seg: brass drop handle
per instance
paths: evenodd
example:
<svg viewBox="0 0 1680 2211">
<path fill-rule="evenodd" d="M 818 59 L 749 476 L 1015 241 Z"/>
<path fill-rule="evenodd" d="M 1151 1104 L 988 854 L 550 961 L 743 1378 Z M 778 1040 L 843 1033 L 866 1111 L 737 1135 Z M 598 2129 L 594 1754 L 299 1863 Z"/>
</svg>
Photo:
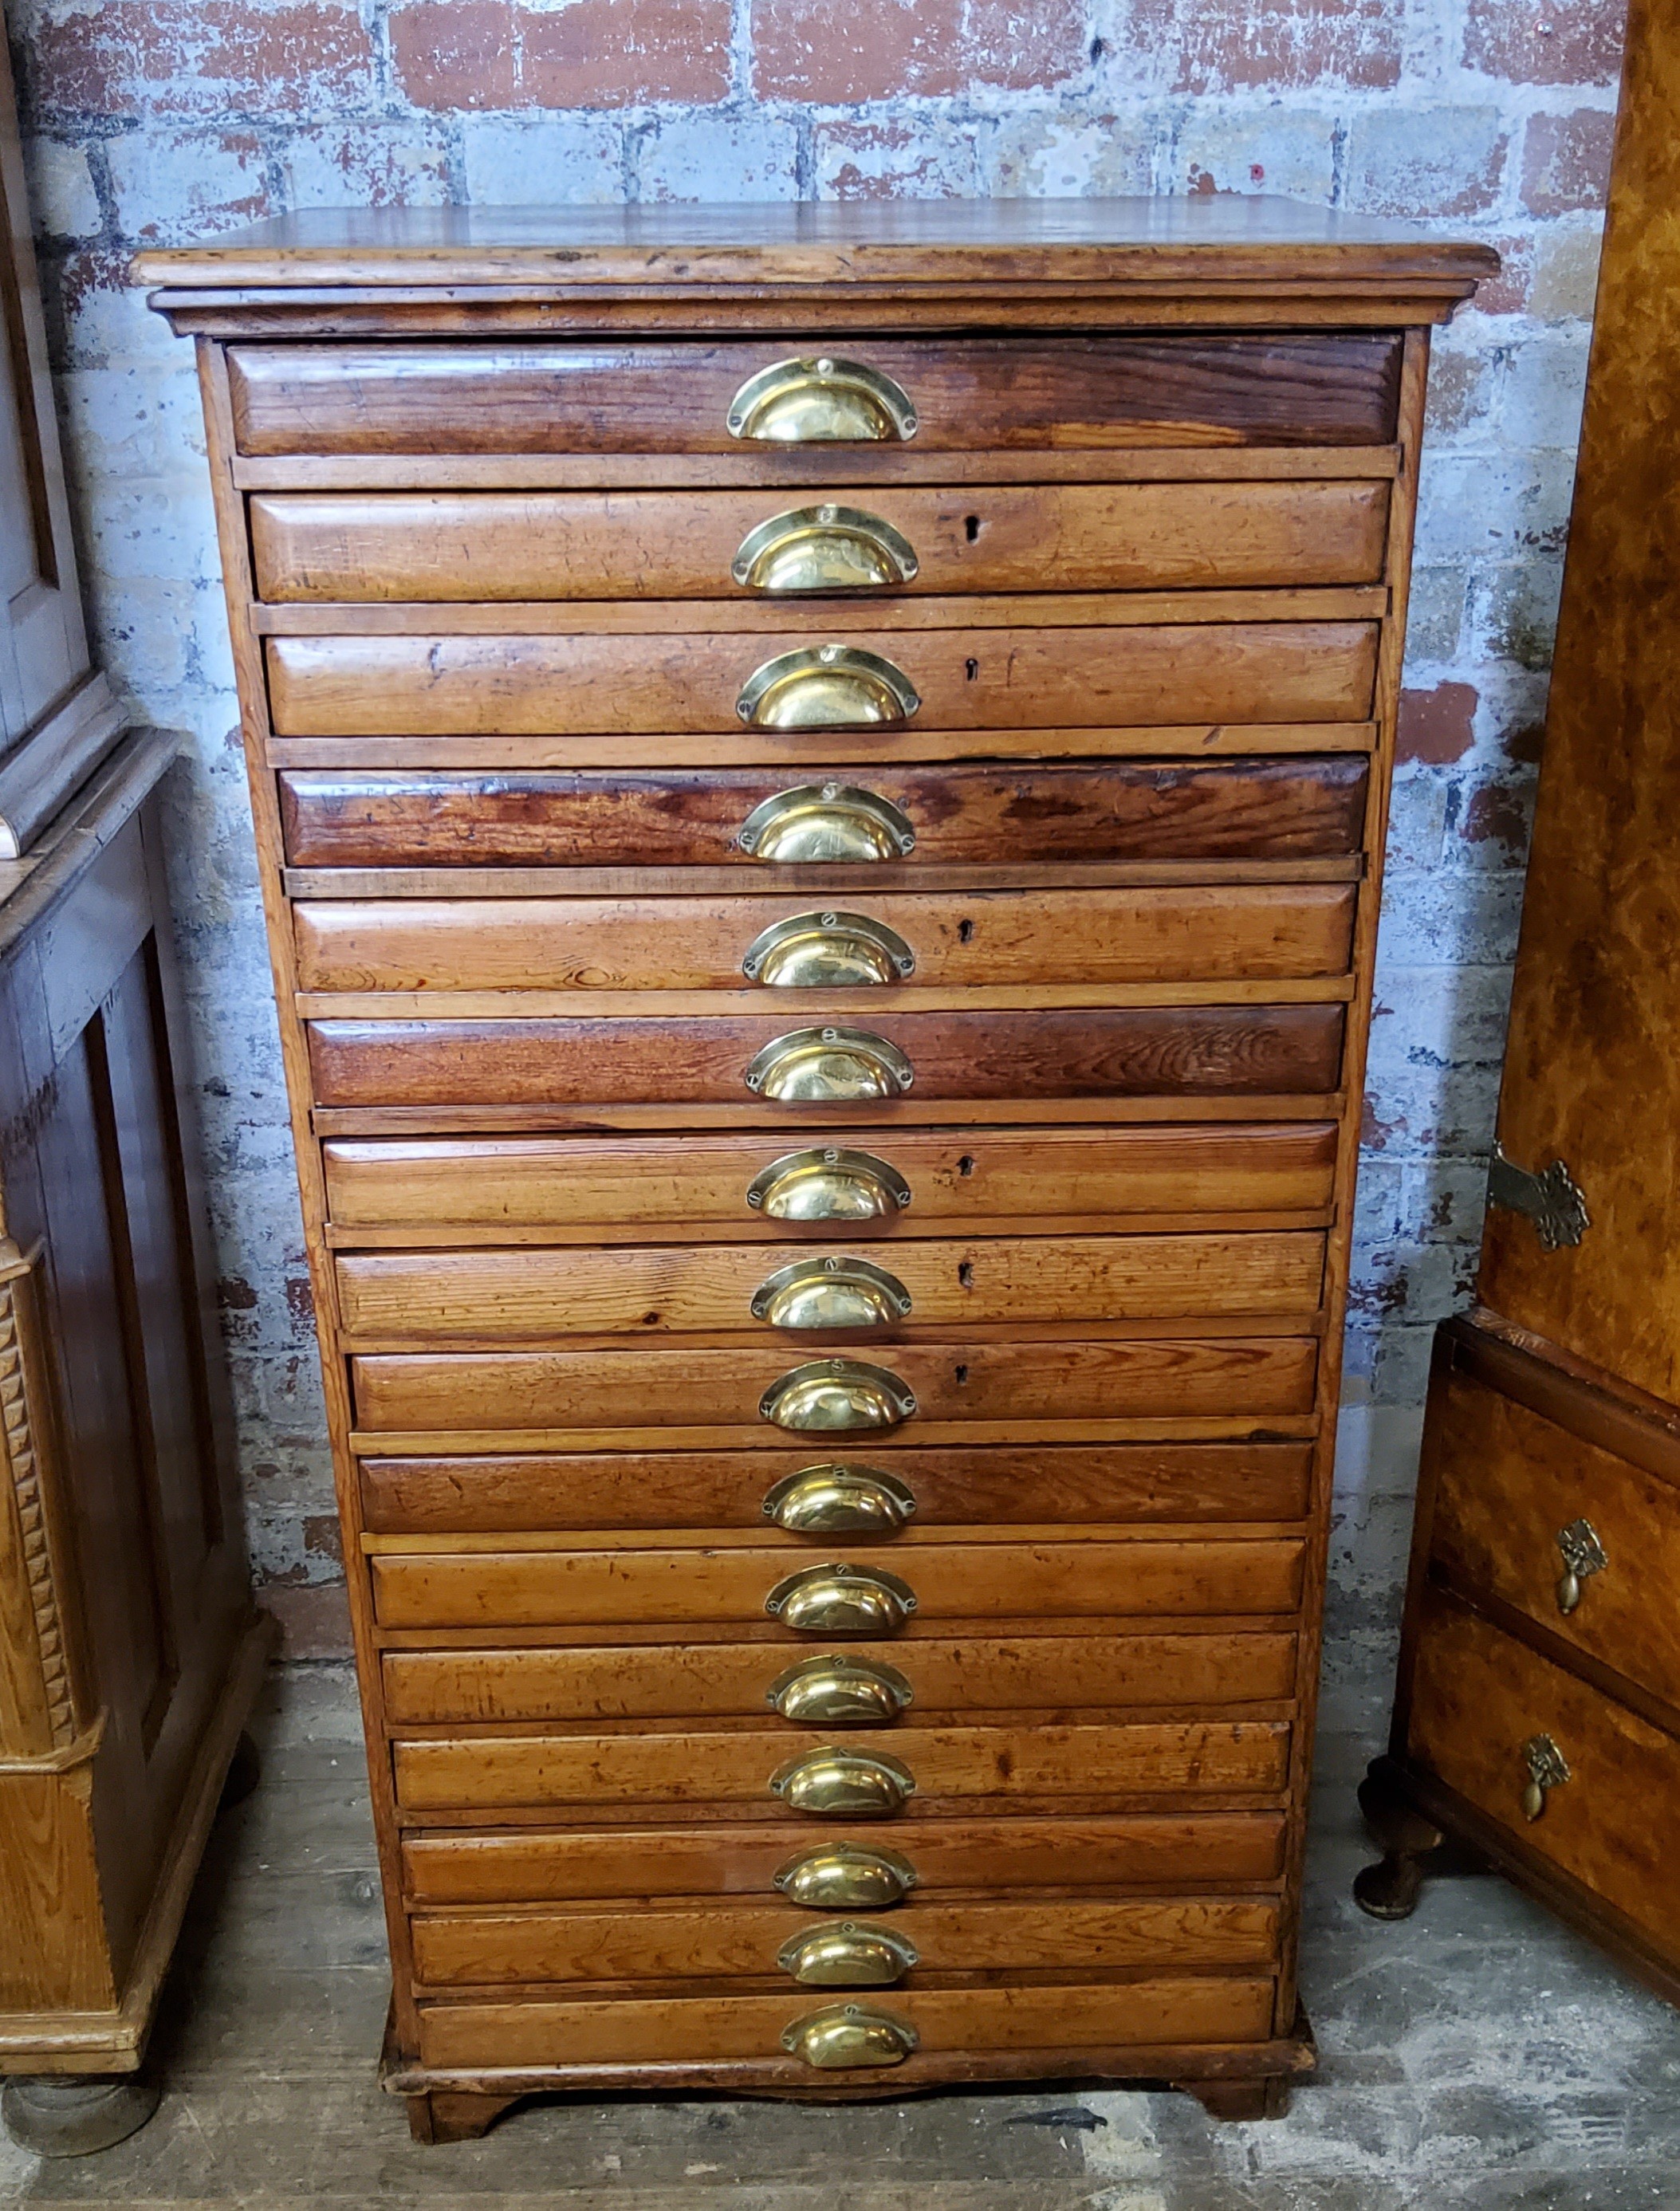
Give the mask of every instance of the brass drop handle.
<svg viewBox="0 0 1680 2211">
<path fill-rule="evenodd" d="M 797 1330 L 862 1329 L 892 1324 L 910 1315 L 913 1300 L 902 1282 L 889 1272 L 859 1258 L 829 1257 L 795 1262 L 771 1274 L 760 1286 L 749 1302 L 752 1317 L 778 1328 Z"/>
<path fill-rule="evenodd" d="M 788 2026 L 780 2038 L 784 2048 L 815 2069 L 834 2069 L 896 2065 L 915 2051 L 920 2043 L 918 2031 L 909 2021 L 871 2007 L 850 2004 L 829 2006 Z"/>
<path fill-rule="evenodd" d="M 792 1221 L 865 1221 L 884 1218 L 908 1207 L 912 1201 L 911 1185 L 888 1162 L 864 1151 L 825 1147 L 784 1155 L 761 1171 L 745 1193 L 747 1206 L 770 1219 Z"/>
<path fill-rule="evenodd" d="M 878 1661 L 864 1661 L 838 1655 L 807 1658 L 781 1673 L 766 1693 L 767 1701 L 784 1720 L 808 1727 L 888 1725 L 914 1701 L 912 1684 L 897 1669 Z"/>
<path fill-rule="evenodd" d="M 900 1902 L 919 1879 L 913 1864 L 900 1854 L 881 1848 L 840 1842 L 803 1853 L 785 1863 L 773 1876 L 774 1884 L 791 1901 L 811 1910 L 882 1909 Z"/>
<path fill-rule="evenodd" d="M 1566 1615 L 1573 1613 L 1581 1601 L 1583 1582 L 1604 1570 L 1609 1562 L 1600 1538 L 1588 1520 L 1580 1517 L 1557 1532 L 1555 1541 L 1563 1564 L 1556 1591 L 1558 1611 Z"/>
<path fill-rule="evenodd" d="M 745 681 L 737 701 L 737 714 L 751 727 L 794 730 L 840 729 L 901 724 L 917 713 L 921 700 L 909 678 L 891 660 L 864 649 L 831 644 L 781 653 L 761 663 Z"/>
<path fill-rule="evenodd" d="M 1539 1819 L 1546 1809 L 1549 1790 L 1569 1782 L 1572 1772 L 1554 1738 L 1543 1732 L 1529 1738 L 1522 1746 L 1522 1756 L 1529 1778 L 1521 1799 L 1525 1817 L 1531 1823 Z"/>
<path fill-rule="evenodd" d="M 893 1098 L 909 1091 L 914 1081 L 914 1068 L 906 1054 L 887 1039 L 871 1033 L 833 1027 L 796 1029 L 770 1041 L 756 1052 L 743 1075 L 747 1088 L 776 1102 L 840 1102 Z"/>
<path fill-rule="evenodd" d="M 799 1984 L 822 1987 L 856 1988 L 893 1985 L 919 1962 L 919 1954 L 913 1944 L 890 1929 L 846 1922 L 810 1929 L 788 1939 L 777 1953 L 777 1964 Z"/>
<path fill-rule="evenodd" d="M 770 1778 L 769 1788 L 789 1808 L 815 1817 L 888 1818 L 899 1813 L 915 1789 L 914 1777 L 900 1761 L 882 1753 L 861 1753 L 834 1747 L 826 1747 L 800 1754 L 780 1766 Z"/>
<path fill-rule="evenodd" d="M 893 1475 L 873 1468 L 833 1464 L 814 1466 L 781 1478 L 767 1493 L 761 1505 L 764 1515 L 789 1533 L 804 1534 L 858 1532 L 880 1536 L 893 1535 L 916 1510 L 916 1499 L 909 1487 Z"/>
<path fill-rule="evenodd" d="M 778 1582 L 765 1600 L 765 1610 L 797 1633 L 829 1636 L 877 1637 L 897 1633 L 919 1608 L 915 1591 L 899 1577 L 878 1567 L 855 1567 L 842 1562 L 804 1568 Z"/>
<path fill-rule="evenodd" d="M 788 1431 L 811 1432 L 871 1429 L 895 1426 L 914 1414 L 918 1403 L 913 1392 L 892 1372 L 863 1362 L 837 1360 L 807 1362 L 779 1377 L 761 1397 L 760 1412 L 763 1419 Z"/>
<path fill-rule="evenodd" d="M 776 863 L 876 863 L 907 857 L 915 847 L 915 833 L 907 816 L 895 803 L 862 787 L 832 783 L 791 787 L 761 802 L 749 815 L 734 840 L 741 851 L 763 862 Z"/>
<path fill-rule="evenodd" d="M 892 379 L 861 362 L 838 357 L 793 357 L 773 363 L 743 383 L 731 403 L 725 423 L 731 437 L 745 440 L 791 443 L 901 441 L 914 436 L 918 425 L 914 407 L 905 390 Z"/>
<path fill-rule="evenodd" d="M 872 918 L 854 912 L 829 910 L 798 913 L 769 925 L 756 936 L 743 958 L 743 972 L 749 979 L 773 988 L 840 988 L 889 984 L 906 979 L 915 971 L 916 960 L 909 946 L 894 930 Z"/>
<path fill-rule="evenodd" d="M 879 516 L 855 508 L 827 505 L 786 511 L 757 525 L 743 539 L 731 565 L 731 576 L 738 585 L 770 595 L 879 589 L 904 585 L 915 578 L 920 564 L 912 544 Z"/>
</svg>

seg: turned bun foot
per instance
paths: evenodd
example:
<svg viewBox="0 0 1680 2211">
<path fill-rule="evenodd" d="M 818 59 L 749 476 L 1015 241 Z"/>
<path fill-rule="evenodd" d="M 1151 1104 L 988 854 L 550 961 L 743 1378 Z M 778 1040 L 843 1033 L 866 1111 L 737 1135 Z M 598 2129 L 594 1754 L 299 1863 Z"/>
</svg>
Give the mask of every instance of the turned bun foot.
<svg viewBox="0 0 1680 2211">
<path fill-rule="evenodd" d="M 19 2147 L 42 2157 L 58 2158 L 88 2155 L 114 2147 L 143 2128 L 157 2110 L 162 2091 L 158 2081 L 135 2075 L 105 2077 L 42 2075 L 8 2078 L 0 2094 L 0 2115 L 8 2135 Z"/>
<path fill-rule="evenodd" d="M 1398 1921 L 1411 1915 L 1418 1901 L 1426 1869 L 1424 1861 L 1434 1859 L 1445 1843 L 1444 1831 L 1416 1809 L 1398 1783 L 1387 1759 L 1374 1761 L 1358 1790 L 1358 1802 L 1369 1833 L 1384 1855 L 1380 1863 L 1362 1869 L 1353 1883 L 1354 1901 L 1368 1916 L 1385 1921 Z"/>
</svg>

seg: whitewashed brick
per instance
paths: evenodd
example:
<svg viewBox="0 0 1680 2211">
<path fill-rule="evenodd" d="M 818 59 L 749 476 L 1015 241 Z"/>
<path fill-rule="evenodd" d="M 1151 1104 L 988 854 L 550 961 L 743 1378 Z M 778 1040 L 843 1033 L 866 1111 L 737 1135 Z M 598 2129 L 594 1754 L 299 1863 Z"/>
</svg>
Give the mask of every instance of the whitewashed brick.
<svg viewBox="0 0 1680 2211">
<path fill-rule="evenodd" d="M 632 158 L 642 198 L 648 201 L 784 201 L 798 197 L 797 170 L 798 139 L 793 126 L 761 109 L 737 114 L 676 116 L 652 125 L 636 140 Z"/>
<path fill-rule="evenodd" d="M 36 136 L 24 140 L 24 152 L 32 214 L 37 230 L 54 238 L 82 238 L 97 235 L 103 227 L 104 219 L 86 148 L 57 137 Z"/>
<path fill-rule="evenodd" d="M 258 135 L 253 130 L 194 130 L 177 132 L 141 131 L 109 140 L 106 148 L 118 228 L 123 237 L 142 243 L 171 243 L 247 224 L 270 214 L 268 161 Z"/>
<path fill-rule="evenodd" d="M 446 204 L 452 197 L 449 147 L 444 136 L 415 124 L 381 129 L 361 124 L 319 126 L 288 133 L 278 154 L 283 204 L 293 209 L 336 206 L 410 206 Z"/>
<path fill-rule="evenodd" d="M 1166 132 L 1147 116 L 1129 118 L 1054 112 L 1033 113 L 1001 121 L 986 157 L 988 190 L 999 197 L 1074 197 L 1124 195 L 1149 191 L 1156 146 L 1165 142 Z"/>
<path fill-rule="evenodd" d="M 514 206 L 551 204 L 615 203 L 622 198 L 622 134 L 617 123 L 606 114 L 552 114 L 528 119 L 467 114 L 458 123 L 467 197 L 472 204 Z"/>
<path fill-rule="evenodd" d="M 1168 154 L 1168 173 L 1156 183 L 1174 192 L 1275 193 L 1310 202 L 1329 203 L 1333 194 L 1337 118 L 1332 112 L 1313 112 L 1278 100 L 1264 106 L 1228 106 L 1209 100 L 1189 103 Z"/>
</svg>

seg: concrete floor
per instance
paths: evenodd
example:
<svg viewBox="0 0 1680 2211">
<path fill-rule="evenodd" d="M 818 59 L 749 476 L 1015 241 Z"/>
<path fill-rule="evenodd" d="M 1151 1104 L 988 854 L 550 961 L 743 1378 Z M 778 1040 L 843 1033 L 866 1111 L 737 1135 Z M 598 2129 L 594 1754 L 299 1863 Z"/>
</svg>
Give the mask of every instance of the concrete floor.
<svg viewBox="0 0 1680 2211">
<path fill-rule="evenodd" d="M 1368 1746 L 1351 1731 L 1329 1735 L 1321 1755 L 1302 1978 L 1325 2063 L 1284 2121 L 1216 2126 L 1186 2097 L 1134 2093 L 955 2093 L 882 2106 L 829 2110 L 761 2104 L 556 2101 L 524 2105 L 482 2142 L 422 2149 L 373 2079 L 388 1982 L 361 1759 L 348 1678 L 336 1669 L 301 1669 L 276 1678 L 262 1718 L 266 1775 L 254 1798 L 222 1817 L 196 1898 L 155 2047 L 168 2087 L 157 2117 L 129 2142 L 94 2158 L 41 2164 L 0 2140 L 0 2197 L 59 2207 L 239 2205 L 245 2211 L 391 2202 L 446 2211 L 1613 2211 L 1680 2208 L 1680 2019 L 1493 1877 L 1433 1883 L 1413 1921 L 1386 1929 L 1362 1918 L 1348 1900 L 1351 1875 L 1368 1856 L 1351 1796 Z M 1381 1715 L 1342 1710 L 1369 1728 Z"/>
</svg>

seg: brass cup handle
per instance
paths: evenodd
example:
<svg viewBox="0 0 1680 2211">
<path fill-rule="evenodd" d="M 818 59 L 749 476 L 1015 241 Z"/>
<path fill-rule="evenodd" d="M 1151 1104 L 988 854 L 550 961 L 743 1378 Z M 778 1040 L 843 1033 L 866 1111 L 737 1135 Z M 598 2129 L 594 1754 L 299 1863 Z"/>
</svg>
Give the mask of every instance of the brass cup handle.
<svg viewBox="0 0 1680 2211">
<path fill-rule="evenodd" d="M 889 1217 L 911 1205 L 911 1185 L 887 1162 L 860 1150 L 824 1147 L 787 1154 L 770 1163 L 754 1178 L 745 1194 L 748 1207 L 769 1219 L 794 1221 L 866 1221 Z"/>
<path fill-rule="evenodd" d="M 734 839 L 742 852 L 772 863 L 869 863 L 889 861 L 907 856 L 915 847 L 916 835 L 907 816 L 895 803 L 864 788 L 830 783 L 792 787 L 761 802 L 749 814 Z"/>
<path fill-rule="evenodd" d="M 829 2006 L 788 2026 L 780 2038 L 784 2048 L 816 2069 L 832 2069 L 896 2065 L 919 2048 L 919 2033 L 909 2021 L 871 2007 L 848 2004 Z"/>
<path fill-rule="evenodd" d="M 919 1953 L 909 1941 L 889 1928 L 847 1922 L 808 1929 L 785 1941 L 777 1954 L 777 1965 L 799 1984 L 822 1987 L 857 1988 L 893 1985 L 919 1962 Z"/>
<path fill-rule="evenodd" d="M 737 716 L 750 727 L 793 730 L 839 729 L 900 724 L 913 718 L 922 702 L 909 678 L 892 662 L 867 650 L 832 644 L 783 652 L 761 663 L 745 681 L 737 701 Z"/>
<path fill-rule="evenodd" d="M 742 960 L 743 972 L 748 979 L 772 988 L 840 988 L 889 984 L 906 979 L 915 972 L 915 956 L 904 939 L 886 924 L 864 914 L 834 910 L 801 912 L 770 924 L 755 937 Z"/>
<path fill-rule="evenodd" d="M 794 1724 L 810 1727 L 890 1725 L 913 1700 L 913 1686 L 898 1669 L 880 1661 L 864 1661 L 833 1654 L 805 1659 L 781 1673 L 766 1692 L 766 1699 L 779 1716 Z"/>
<path fill-rule="evenodd" d="M 852 1330 L 893 1324 L 909 1316 L 913 1305 L 911 1294 L 895 1275 L 859 1258 L 829 1257 L 795 1262 L 775 1271 L 761 1283 L 749 1302 L 752 1317 L 778 1328 L 793 1330 Z"/>
<path fill-rule="evenodd" d="M 743 1078 L 748 1089 L 776 1102 L 835 1102 L 893 1098 L 909 1091 L 914 1081 L 914 1068 L 906 1054 L 889 1040 L 872 1033 L 832 1027 L 795 1029 L 765 1044 L 749 1062 Z"/>
<path fill-rule="evenodd" d="M 864 1362 L 838 1360 L 807 1362 L 779 1377 L 760 1399 L 761 1418 L 782 1428 L 802 1433 L 867 1429 L 892 1427 L 913 1415 L 918 1406 L 913 1394 L 895 1374 Z"/>
<path fill-rule="evenodd" d="M 843 1841 L 804 1852 L 787 1861 L 773 1876 L 774 1886 L 793 1903 L 814 1910 L 883 1909 L 897 1903 L 918 1884 L 919 1875 L 908 1858 L 885 1848 Z"/>
<path fill-rule="evenodd" d="M 899 1813 L 915 1789 L 914 1777 L 900 1761 L 880 1752 L 868 1754 L 826 1746 L 787 1760 L 771 1778 L 768 1788 L 791 1809 L 814 1817 L 889 1818 Z"/>
<path fill-rule="evenodd" d="M 735 584 L 768 595 L 882 589 L 907 585 L 918 574 L 919 563 L 913 547 L 897 530 L 876 515 L 855 508 L 828 505 L 786 511 L 757 525 L 743 538 L 730 569 Z"/>
<path fill-rule="evenodd" d="M 919 1604 L 914 1590 L 899 1577 L 880 1567 L 857 1567 L 840 1562 L 804 1567 L 778 1582 L 765 1599 L 765 1611 L 797 1633 L 830 1636 L 878 1637 L 899 1632 Z"/>
<path fill-rule="evenodd" d="M 773 363 L 743 382 L 728 408 L 726 426 L 731 436 L 744 440 L 791 443 L 902 441 L 914 436 L 918 425 L 914 406 L 897 381 L 863 363 L 839 357 L 793 357 Z"/>
<path fill-rule="evenodd" d="M 1546 1810 L 1549 1791 L 1570 1781 L 1572 1772 L 1557 1743 L 1549 1734 L 1541 1733 L 1529 1738 L 1522 1746 L 1522 1758 L 1529 1777 L 1521 1800 L 1525 1817 L 1531 1823 L 1538 1820 Z"/>
<path fill-rule="evenodd" d="M 766 1494 L 761 1507 L 764 1515 L 789 1533 L 805 1534 L 856 1532 L 881 1536 L 893 1535 L 916 1510 L 916 1499 L 909 1487 L 893 1475 L 873 1468 L 831 1464 L 813 1466 L 780 1478 Z"/>
<path fill-rule="evenodd" d="M 1567 1616 L 1577 1608 L 1581 1600 L 1584 1582 L 1605 1569 L 1610 1560 L 1597 1532 L 1589 1521 L 1579 1518 L 1557 1532 L 1555 1541 L 1562 1560 L 1562 1568 L 1555 1594 L 1559 1612 Z"/>
</svg>

